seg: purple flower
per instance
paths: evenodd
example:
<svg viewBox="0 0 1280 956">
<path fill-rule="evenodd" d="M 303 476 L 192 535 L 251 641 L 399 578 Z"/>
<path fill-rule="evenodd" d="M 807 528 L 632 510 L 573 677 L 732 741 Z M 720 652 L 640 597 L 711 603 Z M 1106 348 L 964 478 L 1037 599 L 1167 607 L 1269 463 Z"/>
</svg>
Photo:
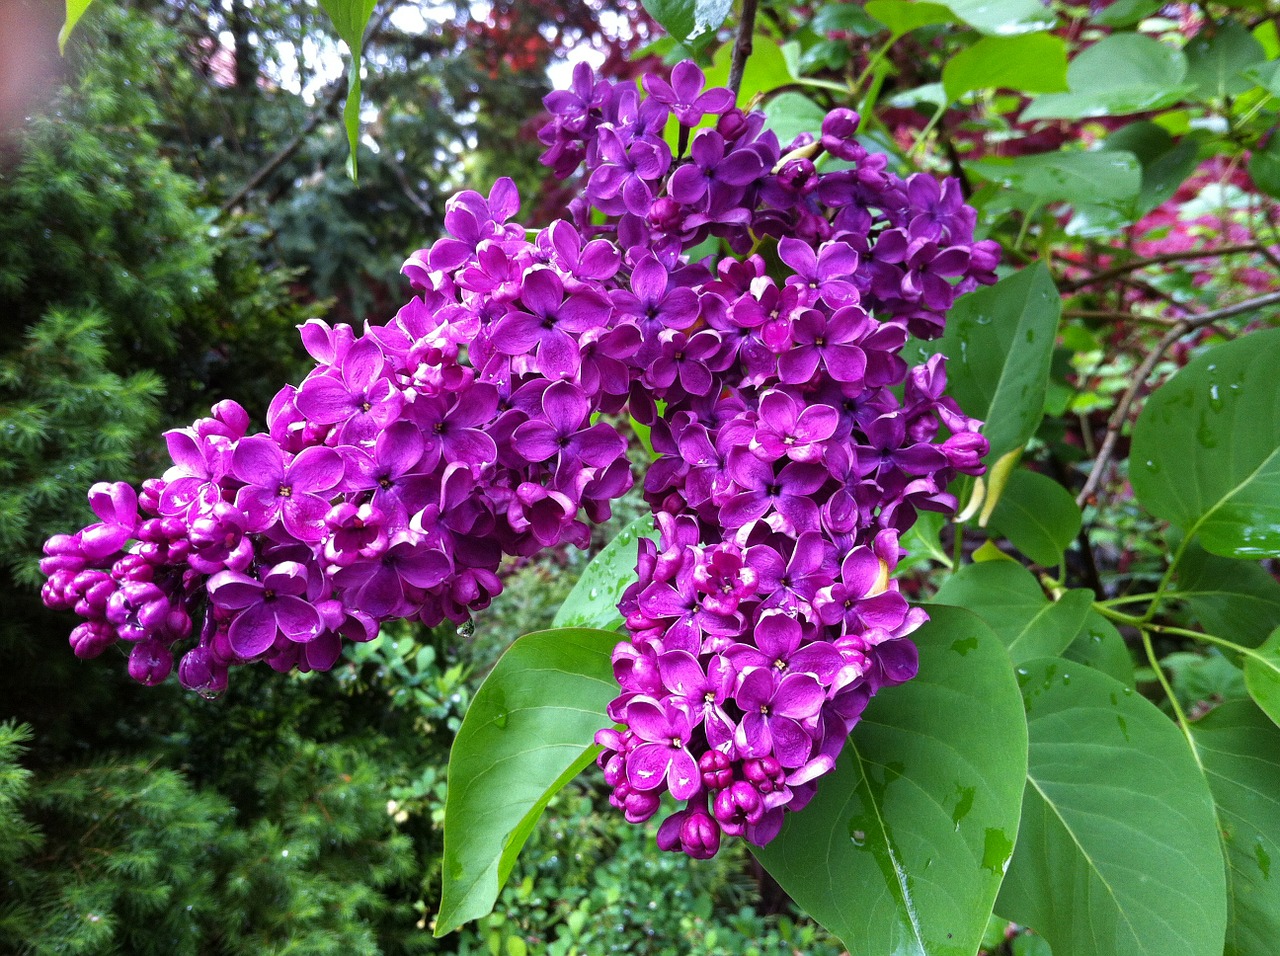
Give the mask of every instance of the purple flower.
<svg viewBox="0 0 1280 956">
<path fill-rule="evenodd" d="M 775 754 L 782 767 L 799 767 L 807 761 L 814 741 L 801 722 L 816 716 L 825 698 L 820 685 L 812 675 L 800 673 L 781 674 L 772 668 L 757 668 L 746 673 L 741 679 L 735 698 L 744 715 L 735 734 L 735 743 L 739 752 L 745 755 L 760 757 Z"/>
<path fill-rule="evenodd" d="M 684 126 L 696 127 L 707 113 L 720 114 L 733 107 L 734 96 L 730 90 L 722 88 L 713 88 L 703 91 L 706 76 L 692 61 L 685 60 L 676 64 L 672 71 L 670 84 L 653 73 L 645 74 L 642 80 L 643 87 L 653 99 L 668 106 Z"/>
<path fill-rule="evenodd" d="M 688 800 L 701 789 L 701 777 L 695 760 L 687 747 L 692 735 L 693 723 L 688 713 L 674 705 L 663 706 L 659 701 L 641 697 L 633 700 L 628 707 L 627 716 L 630 728 L 640 742 L 627 754 L 627 782 L 636 789 L 648 791 L 666 787 L 677 800 Z"/>
<path fill-rule="evenodd" d="M 772 462 L 784 456 L 798 462 L 811 462 L 820 460 L 824 454 L 822 444 L 833 436 L 840 418 L 835 409 L 821 403 L 802 407 L 787 393 L 777 390 L 769 390 L 762 395 L 755 432 L 750 445 L 751 452 L 762 460 Z"/>
<path fill-rule="evenodd" d="M 398 416 L 403 403 L 400 393 L 383 374 L 385 358 L 374 339 L 367 337 L 354 343 L 331 369 L 309 376 L 298 391 L 294 401 L 298 410 L 310 420 L 319 424 L 340 425 L 344 440 L 353 442 L 370 439 Z"/>
<path fill-rule="evenodd" d="M 807 384 L 814 380 L 821 367 L 834 381 L 861 385 L 867 364 L 864 352 L 855 343 L 861 330 L 854 314 L 860 310 L 844 308 L 830 317 L 813 308 L 800 312 L 792 324 L 791 333 L 794 346 L 779 357 L 779 374 L 782 381 L 788 384 Z"/>
<path fill-rule="evenodd" d="M 496 348 L 507 355 L 530 354 L 536 349 L 535 368 L 547 377 L 573 376 L 581 359 L 576 336 L 590 329 L 606 326 L 609 316 L 609 305 L 602 298 L 586 293 L 565 297 L 563 285 L 559 277 L 551 270 L 539 269 L 525 276 L 520 299 L 526 311 L 509 311 L 494 327 L 493 335 Z"/>
<path fill-rule="evenodd" d="M 827 481 L 828 473 L 818 464 L 791 462 L 775 474 L 774 467 L 743 450 L 728 457 L 728 470 L 736 491 L 719 510 L 720 521 L 726 528 L 737 529 L 776 511 L 788 530 L 803 531 L 817 528 L 818 523 L 818 508 L 811 497 Z"/>
<path fill-rule="evenodd" d="M 298 562 L 285 561 L 267 570 L 260 581 L 236 571 L 221 571 L 209 581 L 209 595 L 214 605 L 224 610 L 237 612 L 231 620 L 228 636 L 232 649 L 242 659 L 256 658 L 269 650 L 280 635 L 293 642 L 304 643 L 314 639 L 324 626 L 319 611 L 304 597 L 308 588 L 308 570 Z"/>
<path fill-rule="evenodd" d="M 303 450 L 286 465 L 283 452 L 277 444 L 265 435 L 249 436 L 239 442 L 232 457 L 232 473 L 246 485 L 237 492 L 235 505 L 246 517 L 248 531 L 262 531 L 281 519 L 287 533 L 299 540 L 310 543 L 320 541 L 323 531 L 323 520 L 330 507 L 326 493 L 331 493 L 344 477 L 343 459 L 332 448 L 314 447 Z"/>
</svg>

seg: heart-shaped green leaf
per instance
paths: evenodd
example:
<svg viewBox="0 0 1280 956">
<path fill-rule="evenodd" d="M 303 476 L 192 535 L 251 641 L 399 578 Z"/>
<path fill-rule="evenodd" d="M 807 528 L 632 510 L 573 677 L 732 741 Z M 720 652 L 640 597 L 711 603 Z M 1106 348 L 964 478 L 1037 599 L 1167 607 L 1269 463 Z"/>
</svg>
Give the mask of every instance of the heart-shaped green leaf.
<svg viewBox="0 0 1280 956">
<path fill-rule="evenodd" d="M 1000 36 L 1052 29 L 1056 22 L 1056 18 L 1050 9 L 1037 0 L 947 0 L 946 5 L 963 21 L 981 32 Z"/>
<path fill-rule="evenodd" d="M 821 779 L 815 799 L 801 812 L 790 815 L 779 838 L 753 852 L 805 911 L 842 938 L 853 956 L 972 956 L 978 947 L 1016 835 L 1025 758 L 1022 704 L 1007 656 L 995 636 L 977 617 L 957 608 L 930 608 L 931 620 L 914 635 L 920 649 L 920 675 L 903 686 L 885 690 L 870 703 L 831 776 Z"/>
<path fill-rule="evenodd" d="M 901 36 L 921 27 L 951 23 L 955 22 L 956 17 L 948 7 L 940 3 L 920 2 L 913 0 L 868 0 L 864 7 L 869 15 L 885 25 L 894 37 Z"/>
<path fill-rule="evenodd" d="M 1135 494 L 1150 511 L 1198 538 L 1207 551 L 1227 557 L 1254 558 L 1280 555 L 1280 393 L 1275 386 L 1275 370 L 1280 367 L 1280 328 L 1248 334 L 1204 352 L 1159 388 L 1148 400 L 1135 425 L 1130 455 L 1130 473 Z"/>
<path fill-rule="evenodd" d="M 616 631 L 623 621 L 617 607 L 625 590 L 636 578 L 639 539 L 646 537 L 657 540 L 658 535 L 652 515 L 643 515 L 626 525 L 589 563 L 555 615 L 553 627 L 585 627 Z"/>
<path fill-rule="evenodd" d="M 1079 634 L 1092 603 L 1092 592 L 1082 589 L 1070 590 L 1055 602 L 1050 602 L 1031 573 L 1014 561 L 989 561 L 965 566 L 947 580 L 935 596 L 934 602 L 968 609 L 982 617 L 1001 639 L 1014 662 L 1061 654 Z"/>
<path fill-rule="evenodd" d="M 1106 37 L 1084 50 L 1073 59 L 1068 69 L 1069 92 L 1045 94 L 1036 98 L 1022 113 L 1022 120 L 1061 118 L 1072 119 L 1110 115 L 1123 115 L 1153 110 L 1179 101 L 1195 87 L 1184 82 L 1187 72 L 1186 58 L 1177 48 L 1137 33 L 1117 33 Z"/>
<path fill-rule="evenodd" d="M 1280 726 L 1280 629 L 1276 629 L 1256 651 L 1251 651 L 1246 657 L 1244 667 L 1246 687 L 1252 697 L 1262 709 L 1276 724 Z"/>
<path fill-rule="evenodd" d="M 488 914 L 523 845 L 552 796 L 594 758 L 594 732 L 609 724 L 604 708 L 619 691 L 610 666 L 618 635 L 600 630 L 573 628 L 538 632 L 520 637 L 506 652 L 478 690 L 466 714 L 451 749 L 445 814 L 442 899 L 434 933 L 441 937 L 466 922 Z"/>
<path fill-rule="evenodd" d="M 1280 584 L 1259 563 L 1220 557 L 1207 552 L 1192 541 L 1184 551 L 1177 568 L 1177 589 L 1172 595 L 1186 601 L 1205 631 L 1251 647 L 1261 644 L 1271 632 L 1280 626 Z"/>
<path fill-rule="evenodd" d="M 1226 858 L 1229 915 L 1224 956 L 1258 956 L 1271 952 L 1280 936 L 1280 873 L 1272 875 L 1273 860 L 1280 865 L 1280 731 L 1249 701 L 1232 701 L 1219 706 L 1190 727 L 1202 768 L 1216 804 L 1222 842 Z"/>
<path fill-rule="evenodd" d="M 1044 475 L 1023 469 L 1013 471 L 1006 483 L 988 522 L 989 527 L 1000 532 L 1019 550 L 1038 564 L 1047 567 L 1056 567 L 1062 560 L 1065 549 L 1073 542 L 1081 527 L 1081 513 L 1072 496 L 1063 486 Z"/>
<path fill-rule="evenodd" d="M 1062 39 L 1047 33 L 1032 33 L 1018 36 L 990 36 L 982 38 L 947 61 L 943 71 L 943 84 L 949 100 L 953 101 L 971 91 L 1002 88 L 1031 93 L 1067 91 L 1066 76 L 1067 65 L 1066 46 Z"/>
<path fill-rule="evenodd" d="M 1148 701 L 1102 673 L 1060 660 L 1031 661 L 1019 668 L 1030 735 L 1030 761 L 1021 832 L 996 908 L 1002 916 L 1030 927 L 1048 940 L 1055 956 L 1222 956 L 1226 919 L 1224 866 L 1211 794 L 1186 742 L 1173 723 Z"/>
</svg>

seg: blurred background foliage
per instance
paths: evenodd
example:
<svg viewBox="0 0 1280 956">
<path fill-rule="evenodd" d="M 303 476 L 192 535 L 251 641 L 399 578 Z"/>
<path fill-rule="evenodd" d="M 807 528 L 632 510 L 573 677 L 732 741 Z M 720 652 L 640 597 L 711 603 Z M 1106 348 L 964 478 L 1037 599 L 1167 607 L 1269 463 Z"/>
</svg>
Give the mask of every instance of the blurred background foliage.
<svg viewBox="0 0 1280 956">
<path fill-rule="evenodd" d="M 121 661 L 79 662 L 65 646 L 73 622 L 40 606 L 35 563 L 44 537 L 86 523 L 85 488 L 98 479 L 138 481 L 163 469 L 160 430 L 188 422 L 222 397 L 236 397 L 260 420 L 274 391 L 306 369 L 294 326 L 312 317 L 358 324 L 387 318 L 407 295 L 397 269 L 406 255 L 438 235 L 450 193 L 512 175 L 533 225 L 555 217 L 574 187 L 544 178 L 535 133 L 550 66 L 586 56 L 613 78 L 632 78 L 689 53 L 724 65 L 728 29 L 681 44 L 658 34 L 638 0 L 379 3 L 367 31 L 360 180 L 345 177 L 344 76 L 336 38 L 314 4 L 275 0 L 97 2 L 77 28 L 64 60 L 41 72 L 41 96 L 13 111 L 12 37 L 52 50 L 62 5 L 41 0 L 11 0 L 0 24 L 0 226 L 0 862 L 0 952 L 35 953 L 633 953 L 834 954 L 840 945 L 803 918 L 739 845 L 705 864 L 654 851 L 652 831 L 624 824 L 589 773 L 555 799 L 491 916 L 438 941 L 428 931 L 437 903 L 448 746 L 475 687 L 515 636 L 547 625 L 588 558 L 574 551 L 511 564 L 502 596 L 467 635 L 402 626 L 351 652 L 331 674 L 284 677 L 247 668 L 220 700 L 131 685 Z M 1127 477 L 1127 418 L 1108 429 L 1117 404 L 1150 390 L 1133 376 L 1172 322 L 1280 289 L 1277 33 L 1265 2 L 1044 4 L 1057 19 L 1046 32 L 1074 62 L 1113 33 L 1150 39 L 1183 56 L 1181 73 L 1136 106 L 1074 72 L 1067 92 L 1032 81 L 1036 63 L 994 27 L 984 32 L 946 12 L 893 36 L 859 2 L 760 3 L 752 78 L 780 135 L 812 132 L 826 107 L 857 105 L 868 143 L 898 166 L 954 175 L 1012 265 L 1038 260 L 1050 266 L 1065 305 L 1041 421 L 1020 465 L 1081 496 L 1083 524 L 1062 543 L 1057 568 L 1021 551 L 1011 528 L 924 524 L 911 540 L 909 592 L 925 598 L 963 555 L 1021 557 L 1042 576 L 1121 606 L 1162 579 L 1174 539 L 1133 500 Z M 1192 641 L 1163 636 L 1156 643 L 1181 707 L 1193 715 L 1245 693 L 1238 662 Z M 1257 640 L 1280 623 L 1280 591 L 1270 563 L 1228 566 L 1206 554 L 1185 570 L 1248 595 Z M 1272 308 L 1201 325 L 1160 352 L 1146 379 L 1153 387 L 1204 348 L 1274 322 Z M 1043 953 L 1042 941 L 994 923 L 984 946 L 1017 956 Z M 1215 608 L 1174 602 L 1160 613 L 1164 624 L 1208 627 Z M 644 506 L 628 498 L 596 536 L 597 547 Z M 1119 154 L 1119 185 L 1089 167 L 1101 150 Z M 1086 487 L 1110 430 L 1120 438 Z M 878 17 L 906 6 L 879 0 Z"/>
</svg>

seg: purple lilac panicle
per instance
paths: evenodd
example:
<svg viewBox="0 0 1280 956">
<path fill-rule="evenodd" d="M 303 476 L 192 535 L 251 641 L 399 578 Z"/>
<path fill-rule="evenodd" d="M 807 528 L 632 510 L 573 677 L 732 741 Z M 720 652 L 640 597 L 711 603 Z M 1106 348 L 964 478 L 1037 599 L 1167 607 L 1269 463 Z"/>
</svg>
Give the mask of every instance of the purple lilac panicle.
<svg viewBox="0 0 1280 956">
<path fill-rule="evenodd" d="M 176 666 L 182 684 L 211 696 L 226 686 L 231 668 L 260 659 L 277 670 L 331 668 L 345 641 L 370 641 L 391 618 L 462 622 L 501 591 L 501 558 L 588 540 L 589 529 L 632 484 L 623 437 L 596 416 L 626 411 L 651 427 L 657 458 L 644 481 L 660 537 L 640 542 L 638 578 L 619 603 L 630 635 L 613 653 L 620 692 L 597 739 L 613 802 L 635 823 L 654 816 L 665 792 L 684 805 L 659 827 L 658 845 L 705 859 L 730 835 L 763 845 L 780 831 L 784 812 L 803 808 L 877 689 L 911 679 L 918 659 L 909 635 L 926 617 L 902 598 L 891 575 L 918 510 L 953 510 L 946 488 L 956 473 L 979 474 L 987 445 L 974 422 L 947 397 L 942 359 L 911 369 L 899 354 L 909 335 L 936 338 L 955 296 L 992 280 L 999 249 L 973 238 L 974 218 L 952 181 L 898 177 L 857 142 L 858 114 L 836 109 L 823 124 L 820 142 L 788 156 L 759 112 L 742 112 L 728 90 L 708 89 L 697 66 L 685 62 L 643 86 L 603 82 L 579 65 L 570 89 L 548 96 L 544 161 L 562 178 L 582 170 L 583 193 L 564 218 L 531 237 L 511 219 L 520 204 L 512 182 L 500 179 L 488 196 L 464 191 L 448 203 L 445 236 L 404 264 L 416 296 L 389 322 L 363 333 L 313 320 L 301 329 L 316 370 L 275 397 L 265 433 L 248 435 L 249 416 L 233 401 L 167 438 L 174 466 L 141 489 L 99 483 L 89 494 L 98 523 L 46 543 L 44 601 L 85 619 L 70 635 L 75 654 L 92 658 L 120 640 L 130 645 L 129 673 L 144 684 L 160 683 Z M 670 121 L 684 127 L 687 153 L 673 156 L 662 131 Z M 692 262 L 689 252 L 712 236 L 731 254 Z M 817 147 L 853 167 L 823 172 Z"/>
</svg>

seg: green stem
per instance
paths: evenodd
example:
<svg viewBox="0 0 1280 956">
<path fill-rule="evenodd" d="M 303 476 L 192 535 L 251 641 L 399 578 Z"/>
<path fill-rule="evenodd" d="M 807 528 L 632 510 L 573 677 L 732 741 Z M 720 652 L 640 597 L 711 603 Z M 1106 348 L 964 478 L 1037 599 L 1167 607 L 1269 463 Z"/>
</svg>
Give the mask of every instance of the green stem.
<svg viewBox="0 0 1280 956">
<path fill-rule="evenodd" d="M 1147 601 L 1160 596 L 1157 592 L 1147 592 L 1131 595 L 1126 595 L 1101 601 L 1096 603 L 1108 607 L 1129 603 L 1137 603 L 1143 601 Z"/>
<path fill-rule="evenodd" d="M 920 132 L 917 136 L 911 148 L 908 152 L 908 158 L 912 157 L 921 150 L 927 138 L 937 125 L 946 111 L 946 105 L 937 108 L 925 127 Z"/>
<path fill-rule="evenodd" d="M 854 83 L 852 89 L 855 94 L 871 74 L 874 69 L 900 37 L 893 36 L 876 51 L 868 62 L 867 66 Z M 864 109 L 867 104 L 863 103 Z"/>
<path fill-rule="evenodd" d="M 1145 624 L 1145 628 L 1156 633 L 1185 637 L 1210 643 L 1259 660 L 1264 660 L 1264 656 L 1253 649 L 1236 643 L 1216 635 L 1170 626 L 1154 624 Z"/>
<path fill-rule="evenodd" d="M 1199 765 L 1199 757 L 1186 715 L 1178 701 L 1170 684 L 1161 667 L 1153 646 L 1148 629 L 1141 629 L 1141 635 L 1145 652 L 1152 668 L 1168 699 L 1175 716 L 1175 720 L 1187 741 L 1194 757 Z"/>
<path fill-rule="evenodd" d="M 963 556 L 964 532 L 964 525 L 959 523 L 953 523 L 953 545 L 952 549 L 953 555 L 953 562 L 950 570 L 952 574 L 957 573 L 960 569 Z"/>
<path fill-rule="evenodd" d="M 1154 592 L 1150 605 L 1142 618 L 1143 622 L 1151 621 L 1155 616 L 1165 596 L 1178 565 L 1194 533 L 1198 529 L 1198 525 L 1181 540 L 1169 566 L 1160 580 Z"/>
<path fill-rule="evenodd" d="M 1142 618 L 1120 612 L 1115 610 L 1102 602 L 1094 602 L 1092 606 L 1094 610 L 1106 619 L 1119 623 L 1134 626 L 1141 626 L 1145 623 Z"/>
</svg>

